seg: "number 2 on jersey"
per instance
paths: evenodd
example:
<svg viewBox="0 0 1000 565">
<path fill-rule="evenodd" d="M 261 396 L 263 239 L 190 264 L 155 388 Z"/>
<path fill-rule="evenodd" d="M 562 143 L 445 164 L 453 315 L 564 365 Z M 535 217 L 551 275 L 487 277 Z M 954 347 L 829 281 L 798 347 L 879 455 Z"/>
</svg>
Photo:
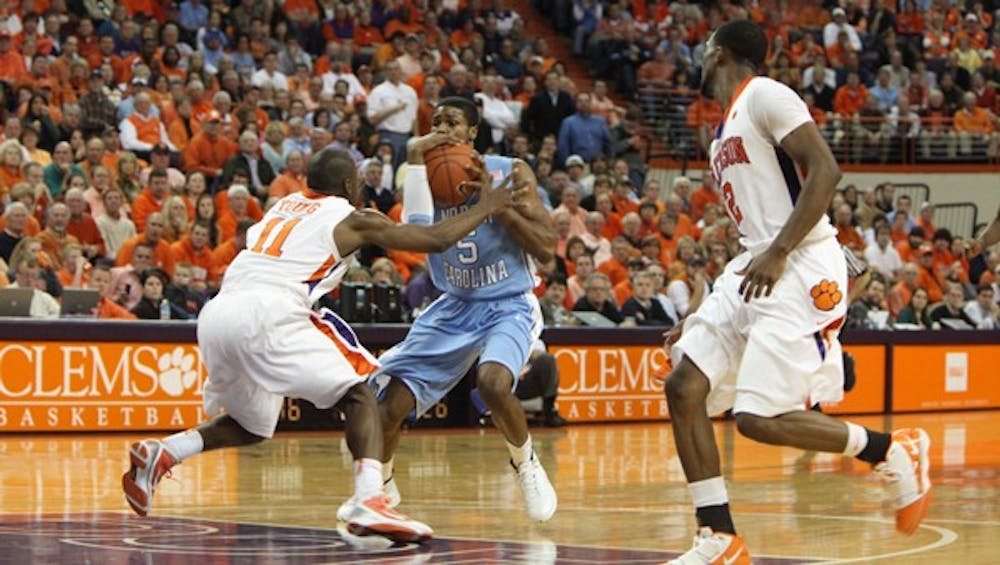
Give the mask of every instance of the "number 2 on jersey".
<svg viewBox="0 0 1000 565">
<path fill-rule="evenodd" d="M 273 257 L 279 257 L 282 253 L 282 248 L 291 231 L 301 220 L 301 218 L 286 218 L 275 217 L 268 221 L 251 251 L 255 253 L 261 253 Z M 281 227 L 270 244 L 265 250 L 264 246 L 270 237 L 272 232 L 280 223 Z"/>
<path fill-rule="evenodd" d="M 741 224 L 743 217 L 742 212 L 739 207 L 735 202 L 735 197 L 734 190 L 730 182 L 726 182 L 722 187 L 722 191 L 730 216 L 736 221 L 737 225 Z"/>
</svg>

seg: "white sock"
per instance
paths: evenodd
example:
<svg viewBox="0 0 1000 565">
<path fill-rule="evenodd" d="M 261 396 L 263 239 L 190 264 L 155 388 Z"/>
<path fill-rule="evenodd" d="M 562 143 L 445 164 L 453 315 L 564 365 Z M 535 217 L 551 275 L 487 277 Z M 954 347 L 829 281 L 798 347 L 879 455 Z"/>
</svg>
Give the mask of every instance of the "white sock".
<svg viewBox="0 0 1000 565">
<path fill-rule="evenodd" d="M 382 467 L 381 474 L 383 483 L 387 482 L 393 475 L 394 455 L 386 462 L 382 463 Z"/>
<path fill-rule="evenodd" d="M 865 428 L 847 421 L 846 425 L 848 429 L 848 440 L 845 448 L 843 454 L 851 457 L 855 457 L 863 451 L 867 445 L 868 441 L 868 434 Z"/>
<path fill-rule="evenodd" d="M 200 432 L 192 429 L 177 433 L 166 438 L 162 442 L 169 453 L 176 459 L 178 463 L 203 451 L 204 445 L 203 439 Z"/>
<path fill-rule="evenodd" d="M 382 494 L 382 463 L 376 459 L 364 458 L 360 459 L 354 461 L 355 496 L 357 500 L 363 501 Z"/>
<path fill-rule="evenodd" d="M 511 459 L 515 466 L 519 465 L 524 462 L 530 459 L 533 451 L 531 436 L 529 435 L 525 443 L 519 447 L 507 442 L 507 447 L 510 453 Z"/>
<path fill-rule="evenodd" d="M 711 506 L 723 505 L 728 503 L 728 496 L 725 484 L 721 476 L 694 482 L 687 484 L 695 507 L 700 508 Z"/>
</svg>

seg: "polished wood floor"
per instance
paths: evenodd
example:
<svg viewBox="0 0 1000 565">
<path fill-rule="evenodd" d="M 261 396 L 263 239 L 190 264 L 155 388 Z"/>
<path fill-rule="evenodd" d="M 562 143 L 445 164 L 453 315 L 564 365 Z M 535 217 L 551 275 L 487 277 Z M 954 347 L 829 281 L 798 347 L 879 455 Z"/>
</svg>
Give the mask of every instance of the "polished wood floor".
<svg viewBox="0 0 1000 565">
<path fill-rule="evenodd" d="M 422 554 L 418 562 L 564 562 L 612 561 L 651 562 L 660 554 L 601 554 L 597 548 L 678 552 L 687 548 L 693 529 L 693 513 L 667 424 L 573 426 L 562 430 L 533 430 L 535 446 L 558 491 L 561 505 L 553 521 L 542 525 L 527 521 L 501 439 L 494 431 L 407 432 L 399 450 L 396 476 L 404 496 L 402 510 L 433 525 L 439 537 L 451 540 L 504 540 L 521 544 L 516 554 L 478 548 Z M 910 563 L 997 563 L 991 544 L 1000 539 L 1000 411 L 856 418 L 854 422 L 880 429 L 920 425 L 932 436 L 933 503 L 927 521 L 913 537 L 895 535 L 879 482 L 863 464 L 824 453 L 811 458 L 796 450 L 762 446 L 738 436 L 732 423 L 718 423 L 717 432 L 737 525 L 761 562 L 812 561 Z M 0 436 L 0 549 L 26 528 L 40 535 L 53 532 L 44 522 L 61 519 L 61 537 L 68 527 L 118 520 L 129 528 L 147 528 L 165 516 L 180 519 L 182 524 L 250 523 L 309 528 L 320 533 L 335 527 L 335 507 L 350 494 L 350 457 L 340 435 L 299 434 L 282 436 L 253 448 L 204 454 L 180 465 L 157 493 L 152 521 L 129 517 L 119 486 L 132 436 Z M 18 556 L 49 552 L 36 562 L 82 562 L 83 558 L 47 543 Z M 366 561 L 365 555 L 352 552 L 333 561 Z M 108 551 L 167 551 L 126 545 Z M 108 562 L 158 562 L 154 560 L 135 561 L 123 554 Z M 116 533 L 96 535 L 107 543 Z M 14 559 L 0 550 L 0 563 Z M 284 551 L 271 545 L 272 557 Z M 231 550 L 214 548 L 212 556 Z M 92 541 L 73 546 L 97 547 Z"/>
</svg>

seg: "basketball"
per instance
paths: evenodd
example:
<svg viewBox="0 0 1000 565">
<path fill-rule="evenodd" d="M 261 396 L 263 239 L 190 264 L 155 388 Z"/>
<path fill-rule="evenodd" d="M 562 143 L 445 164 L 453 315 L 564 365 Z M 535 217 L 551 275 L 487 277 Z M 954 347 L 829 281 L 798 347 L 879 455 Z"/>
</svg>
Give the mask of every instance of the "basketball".
<svg viewBox="0 0 1000 565">
<path fill-rule="evenodd" d="M 465 203 L 470 196 L 461 185 L 464 181 L 475 180 L 464 168 L 473 165 L 474 150 L 471 146 L 460 144 L 434 148 L 425 154 L 425 162 L 428 180 L 435 203 L 443 207 L 453 207 Z"/>
</svg>

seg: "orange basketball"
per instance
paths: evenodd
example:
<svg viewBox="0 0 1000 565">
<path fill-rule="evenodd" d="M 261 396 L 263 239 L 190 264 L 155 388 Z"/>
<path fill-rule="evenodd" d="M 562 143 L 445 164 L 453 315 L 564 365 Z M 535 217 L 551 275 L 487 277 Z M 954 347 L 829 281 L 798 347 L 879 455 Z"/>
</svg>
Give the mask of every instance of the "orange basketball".
<svg viewBox="0 0 1000 565">
<path fill-rule="evenodd" d="M 465 203 L 470 196 L 461 184 L 465 181 L 475 180 L 468 173 L 464 167 L 473 166 L 474 149 L 470 146 L 462 144 L 443 146 L 432 149 L 425 154 L 425 162 L 428 180 L 435 203 L 442 207 L 453 207 Z"/>
</svg>

